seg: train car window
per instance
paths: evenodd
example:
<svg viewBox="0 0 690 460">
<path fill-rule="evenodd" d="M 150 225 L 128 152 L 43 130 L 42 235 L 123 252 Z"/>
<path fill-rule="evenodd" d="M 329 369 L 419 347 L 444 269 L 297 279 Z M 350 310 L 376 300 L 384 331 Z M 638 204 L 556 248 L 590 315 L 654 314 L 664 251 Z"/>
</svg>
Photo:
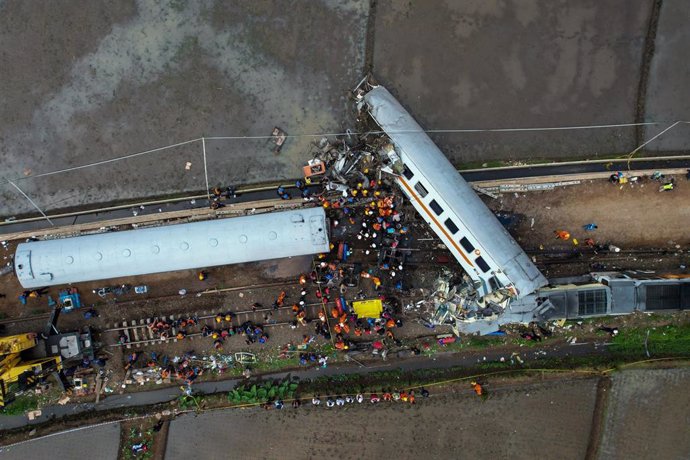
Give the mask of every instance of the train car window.
<svg viewBox="0 0 690 460">
<path fill-rule="evenodd" d="M 480 256 L 475 259 L 475 261 L 481 270 L 485 273 L 489 271 L 490 267 L 487 263 L 483 258 L 484 257 Z"/>
<path fill-rule="evenodd" d="M 437 200 L 432 200 L 429 204 L 430 206 L 434 211 L 437 215 L 441 215 L 444 211 L 442 207 L 435 201 Z"/>
<path fill-rule="evenodd" d="M 456 234 L 459 230 L 458 228 L 450 218 L 448 218 L 444 223 L 448 229 L 449 229 L 452 234 Z"/>
<path fill-rule="evenodd" d="M 460 241 L 460 243 L 463 247 L 468 253 L 474 251 L 475 248 L 474 247 L 470 241 L 465 237 L 463 237 Z"/>
<path fill-rule="evenodd" d="M 420 197 L 426 197 L 428 194 L 428 192 L 421 182 L 417 182 L 414 187 L 417 192 L 422 196 Z"/>
<path fill-rule="evenodd" d="M 501 285 L 496 276 L 492 276 L 489 280 L 489 284 L 492 290 L 495 290 L 493 291 L 500 289 Z"/>
<path fill-rule="evenodd" d="M 405 165 L 404 164 L 403 175 L 409 180 L 410 180 L 414 177 L 414 173 Z"/>
</svg>

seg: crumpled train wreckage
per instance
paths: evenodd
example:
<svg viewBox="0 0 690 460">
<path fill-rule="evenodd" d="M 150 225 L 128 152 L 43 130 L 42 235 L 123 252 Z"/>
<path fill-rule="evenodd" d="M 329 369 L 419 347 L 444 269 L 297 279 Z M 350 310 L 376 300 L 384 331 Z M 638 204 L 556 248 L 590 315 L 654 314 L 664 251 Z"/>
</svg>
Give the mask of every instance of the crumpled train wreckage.
<svg viewBox="0 0 690 460">
<path fill-rule="evenodd" d="M 385 129 L 375 129 L 356 134 L 348 130 L 346 135 L 336 140 L 331 140 L 325 137 L 315 144 L 311 153 L 312 158 L 304 168 L 304 176 L 308 184 L 318 178 L 326 194 L 341 194 L 345 198 L 353 189 L 353 184 L 368 184 L 373 172 L 379 181 L 385 176 L 396 181 L 403 177 L 408 159 L 404 164 L 400 154 L 404 143 L 397 147 Z M 465 273 L 461 283 L 451 287 L 452 274 L 448 273 L 439 279 L 435 291 L 425 304 L 434 307 L 423 319 L 430 325 L 450 324 L 456 334 L 477 332 L 488 333 L 498 330 L 498 325 L 515 319 L 515 315 L 511 315 L 504 321 L 503 315 L 509 307 L 511 299 L 516 297 L 516 290 L 512 283 L 507 283 L 503 270 L 498 270 L 491 286 L 483 279 Z M 366 126 L 376 126 L 376 122 L 366 110 L 363 88 L 374 89 L 365 79 L 355 91 L 355 98 L 358 104 L 359 118 Z M 532 287 L 546 282 L 536 268 L 529 267 L 533 273 L 518 272 L 528 283 L 520 285 Z M 504 265 L 532 264 L 518 247 L 510 249 L 519 251 L 524 256 L 523 260 L 514 259 Z M 501 226 L 501 237 L 512 240 Z M 479 250 L 472 249 L 473 257 L 477 257 Z M 483 251 L 484 257 L 489 257 L 489 251 Z M 359 193 L 366 193 L 366 185 Z M 439 235 L 438 229 L 432 228 Z"/>
</svg>

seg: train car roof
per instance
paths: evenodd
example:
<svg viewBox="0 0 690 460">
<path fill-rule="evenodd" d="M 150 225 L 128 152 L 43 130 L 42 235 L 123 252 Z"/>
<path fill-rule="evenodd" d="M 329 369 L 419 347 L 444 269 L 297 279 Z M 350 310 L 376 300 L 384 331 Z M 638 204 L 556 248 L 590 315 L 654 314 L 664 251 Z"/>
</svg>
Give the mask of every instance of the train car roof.
<svg viewBox="0 0 690 460">
<path fill-rule="evenodd" d="M 462 177 L 446 157 L 420 126 L 385 87 L 378 86 L 367 93 L 364 97 L 372 117 L 393 142 L 404 163 L 412 163 L 423 175 L 429 185 L 439 192 L 453 213 L 461 218 L 463 223 L 513 282 L 518 290 L 520 296 L 528 294 L 540 287 L 546 285 L 547 281 L 525 253 L 472 188 Z"/>
<path fill-rule="evenodd" d="M 265 260 L 327 252 L 329 246 L 324 208 L 317 207 L 288 211 L 124 231 L 18 244 L 15 256 L 15 270 L 22 287 L 30 288 L 87 281 Z"/>
</svg>

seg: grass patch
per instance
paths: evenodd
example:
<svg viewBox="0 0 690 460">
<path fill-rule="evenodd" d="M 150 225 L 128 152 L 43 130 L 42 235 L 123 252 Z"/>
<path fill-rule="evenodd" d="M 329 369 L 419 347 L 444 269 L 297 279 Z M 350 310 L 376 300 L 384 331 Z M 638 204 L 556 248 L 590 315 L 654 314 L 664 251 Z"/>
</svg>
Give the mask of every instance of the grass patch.
<svg viewBox="0 0 690 460">
<path fill-rule="evenodd" d="M 121 445 L 120 458 L 129 460 L 132 459 L 149 459 L 154 457 L 153 447 L 156 434 L 154 419 L 145 419 L 140 421 L 125 423 L 121 429 Z"/>
<path fill-rule="evenodd" d="M 680 325 L 671 325 L 655 327 L 626 329 L 620 329 L 618 334 L 612 338 L 612 342 L 611 351 L 616 354 L 633 355 L 642 355 L 646 356 L 645 341 L 647 342 L 647 349 L 651 357 L 660 356 L 669 356 L 686 355 L 690 354 L 690 324 L 684 324 Z"/>
<path fill-rule="evenodd" d="M 4 408 L 0 410 L 0 414 L 5 415 L 22 415 L 29 411 L 36 410 L 38 407 L 39 400 L 37 396 L 33 394 L 24 394 L 16 397 L 15 400 L 10 403 Z"/>
</svg>

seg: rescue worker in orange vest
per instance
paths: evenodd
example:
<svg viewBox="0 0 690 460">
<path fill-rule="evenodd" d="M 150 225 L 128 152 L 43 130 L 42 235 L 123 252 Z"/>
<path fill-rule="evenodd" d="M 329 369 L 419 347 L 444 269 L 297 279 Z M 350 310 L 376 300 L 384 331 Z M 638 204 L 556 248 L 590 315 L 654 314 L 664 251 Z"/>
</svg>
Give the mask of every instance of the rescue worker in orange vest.
<svg viewBox="0 0 690 460">
<path fill-rule="evenodd" d="M 558 239 L 566 241 L 570 239 L 570 233 L 564 230 L 558 230 L 554 231 L 554 233 L 556 235 L 556 239 Z"/>
<path fill-rule="evenodd" d="M 305 317 L 306 317 L 306 313 L 304 311 L 300 311 L 297 315 L 296 318 L 299 323 L 303 326 L 305 326 L 307 325 Z"/>
<path fill-rule="evenodd" d="M 277 303 L 279 307 L 282 307 L 286 296 L 286 292 L 285 291 L 281 291 L 281 292 L 279 295 L 276 303 Z"/>
<path fill-rule="evenodd" d="M 478 396 L 482 396 L 483 390 L 481 385 L 475 381 L 471 382 L 471 384 L 473 389 Z"/>
<path fill-rule="evenodd" d="M 348 332 L 349 332 L 349 327 L 347 323 L 347 314 L 342 314 L 342 316 L 340 316 L 339 321 L 340 326 Z"/>
<path fill-rule="evenodd" d="M 373 276 L 371 277 L 374 284 L 376 290 L 378 290 L 379 289 L 381 285 L 381 281 L 380 278 Z"/>
<path fill-rule="evenodd" d="M 318 314 L 318 316 L 320 321 L 325 323 L 327 320 L 325 313 L 321 310 L 320 310 Z"/>
</svg>

